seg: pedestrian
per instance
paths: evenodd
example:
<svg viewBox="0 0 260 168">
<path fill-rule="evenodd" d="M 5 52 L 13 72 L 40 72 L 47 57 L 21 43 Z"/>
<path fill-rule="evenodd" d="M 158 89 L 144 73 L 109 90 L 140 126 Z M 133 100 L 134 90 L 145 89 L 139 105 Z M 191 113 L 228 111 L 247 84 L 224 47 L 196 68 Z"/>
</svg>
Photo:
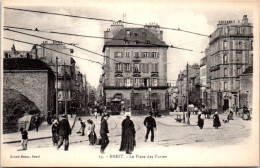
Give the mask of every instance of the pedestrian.
<svg viewBox="0 0 260 168">
<path fill-rule="evenodd" d="M 198 125 L 200 128 L 201 130 L 203 128 L 204 124 L 204 119 L 202 118 L 202 114 L 200 111 L 198 114 Z"/>
<path fill-rule="evenodd" d="M 229 108 L 229 113 L 227 117 L 228 122 L 229 120 L 233 120 L 233 112 L 232 108 Z"/>
<path fill-rule="evenodd" d="M 126 119 L 124 119 L 121 125 L 122 125 L 122 131 L 121 140 L 120 151 L 126 151 L 126 154 L 131 154 L 134 149 L 134 146 L 136 146 L 135 135 L 136 131 L 135 130 L 133 121 L 131 120 L 129 115 L 126 115 Z"/>
<path fill-rule="evenodd" d="M 38 132 L 39 127 L 40 123 L 40 119 L 38 115 L 36 115 L 34 123 L 36 128 L 36 132 Z"/>
<path fill-rule="evenodd" d="M 63 143 L 65 140 L 65 146 L 64 150 L 67 151 L 68 151 L 69 143 L 69 135 L 71 134 L 71 130 L 70 125 L 67 119 L 67 115 L 63 114 L 65 115 L 60 116 L 62 117 L 61 122 L 60 120 L 57 127 L 57 131 L 59 136 L 59 140 L 57 148 L 58 150 Z"/>
<path fill-rule="evenodd" d="M 215 129 L 219 129 L 217 128 L 221 126 L 221 125 L 219 117 L 218 112 L 215 112 L 214 116 L 213 117 L 213 127 L 215 127 Z"/>
<path fill-rule="evenodd" d="M 187 124 L 190 125 L 190 117 L 191 113 L 189 108 L 186 115 L 187 117 Z"/>
<path fill-rule="evenodd" d="M 58 131 L 57 133 L 58 120 L 55 119 L 52 124 L 52 138 L 53 144 L 55 147 L 58 143 L 59 139 Z"/>
<path fill-rule="evenodd" d="M 156 130 L 156 122 L 154 118 L 152 117 L 153 113 L 151 112 L 149 112 L 149 116 L 145 118 L 144 123 L 145 127 L 146 125 L 147 130 L 145 138 L 145 143 L 147 140 L 150 132 L 151 130 L 151 142 L 154 142 L 154 127 Z"/>
<path fill-rule="evenodd" d="M 96 119 L 97 119 L 98 113 L 97 114 L 97 109 L 94 109 L 94 114 Z M 101 109 L 100 112 L 101 114 Z"/>
<path fill-rule="evenodd" d="M 81 136 L 84 136 L 85 134 L 85 128 L 86 126 L 85 121 L 80 118 L 78 120 L 80 121 L 81 127 L 80 129 L 81 131 Z M 80 132 L 80 131 L 79 131 L 79 132 Z"/>
<path fill-rule="evenodd" d="M 23 150 L 27 150 L 28 138 L 28 134 L 27 130 L 22 127 L 21 126 L 20 130 L 22 138 L 21 142 L 23 149 Z"/>
<path fill-rule="evenodd" d="M 52 112 L 48 111 L 47 116 L 47 125 L 52 125 L 52 120 L 51 122 L 52 118 L 51 113 Z"/>
<path fill-rule="evenodd" d="M 87 122 L 89 125 L 88 130 L 90 130 L 90 133 L 88 135 L 90 144 L 88 145 L 94 145 L 97 139 L 97 137 L 95 131 L 95 125 L 92 120 L 88 119 L 90 120 L 87 120 Z"/>
<path fill-rule="evenodd" d="M 107 114 L 103 116 L 102 115 L 101 122 L 100 132 L 101 140 L 101 147 L 100 151 L 103 155 L 105 149 L 107 146 L 109 142 L 108 136 L 107 134 L 109 133 L 107 121 L 109 117 L 109 115 Z"/>
</svg>

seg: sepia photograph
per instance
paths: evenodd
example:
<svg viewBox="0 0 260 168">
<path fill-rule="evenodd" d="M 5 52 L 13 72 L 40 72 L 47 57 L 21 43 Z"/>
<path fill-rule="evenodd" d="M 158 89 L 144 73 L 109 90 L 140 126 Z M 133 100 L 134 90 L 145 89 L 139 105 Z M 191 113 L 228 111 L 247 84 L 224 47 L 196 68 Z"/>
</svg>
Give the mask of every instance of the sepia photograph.
<svg viewBox="0 0 260 168">
<path fill-rule="evenodd" d="M 212 166 L 216 167 L 233 166 L 238 167 L 251 166 L 259 166 L 259 10 L 260 1 L 210 1 L 202 0 L 190 1 L 166 0 L 162 1 L 154 0 L 129 1 L 113 0 L 109 1 L 57 0 L 34 1 L 28 0 L 3 0 L 1 4 L 1 150 L 1 167 L 145 167 L 184 167 L 199 167 Z"/>
</svg>

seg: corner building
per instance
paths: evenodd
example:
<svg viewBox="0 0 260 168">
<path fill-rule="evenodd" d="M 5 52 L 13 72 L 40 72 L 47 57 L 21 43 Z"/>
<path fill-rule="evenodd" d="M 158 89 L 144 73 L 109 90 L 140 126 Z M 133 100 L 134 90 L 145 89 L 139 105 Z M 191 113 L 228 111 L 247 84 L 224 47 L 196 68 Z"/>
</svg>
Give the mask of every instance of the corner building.
<svg viewBox="0 0 260 168">
<path fill-rule="evenodd" d="M 167 51 L 168 47 L 163 40 L 163 33 L 157 24 L 150 24 L 143 27 L 145 28 L 129 28 L 118 22 L 114 22 L 111 26 L 111 28 L 104 32 L 105 40 L 103 51 L 105 58 L 103 69 L 103 83 L 106 108 L 111 108 L 112 112 L 119 111 L 125 108 L 126 110 L 130 108 L 133 115 L 146 114 L 152 109 L 156 109 L 161 113 L 168 112 L 169 102 L 169 97 L 167 89 L 168 88 L 167 79 Z"/>
<path fill-rule="evenodd" d="M 242 21 L 234 22 L 236 21 L 220 21 L 217 25 L 217 29 L 211 35 L 209 46 L 209 49 L 207 66 L 209 66 L 210 76 L 211 104 L 211 108 L 215 111 L 224 111 L 231 107 L 235 106 L 241 108 L 239 97 L 241 91 L 240 88 L 240 76 L 248 67 L 252 66 L 253 62 L 253 28 L 252 24 L 248 23 L 247 15 L 244 15 Z"/>
</svg>

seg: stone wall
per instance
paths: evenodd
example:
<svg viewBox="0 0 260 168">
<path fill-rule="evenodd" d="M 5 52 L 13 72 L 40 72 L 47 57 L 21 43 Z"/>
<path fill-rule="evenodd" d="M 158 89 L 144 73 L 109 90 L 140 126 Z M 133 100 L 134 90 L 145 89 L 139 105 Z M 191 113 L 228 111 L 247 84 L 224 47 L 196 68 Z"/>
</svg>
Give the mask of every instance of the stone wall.
<svg viewBox="0 0 260 168">
<path fill-rule="evenodd" d="M 50 79 L 48 77 L 48 72 L 44 70 L 35 71 L 35 70 L 30 71 L 24 70 L 25 71 L 18 70 L 20 71 L 4 71 L 3 78 L 3 87 L 5 88 L 18 90 L 20 92 L 29 99 L 35 103 L 35 104 L 41 112 L 42 114 L 46 114 L 48 110 L 49 110 L 53 109 L 54 103 L 53 104 L 54 99 L 54 96 L 50 94 L 54 94 L 54 80 L 53 78 L 51 83 Z M 49 89 L 49 95 L 48 92 L 48 88 Z M 49 82 L 49 87 L 48 85 Z M 49 102 L 48 101 L 49 98 Z"/>
</svg>

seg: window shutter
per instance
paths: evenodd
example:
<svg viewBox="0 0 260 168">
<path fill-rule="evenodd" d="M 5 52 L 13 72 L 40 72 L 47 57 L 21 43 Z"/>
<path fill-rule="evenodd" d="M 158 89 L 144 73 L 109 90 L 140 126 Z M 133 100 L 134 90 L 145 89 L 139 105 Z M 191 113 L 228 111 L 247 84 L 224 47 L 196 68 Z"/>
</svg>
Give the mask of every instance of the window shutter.
<svg viewBox="0 0 260 168">
<path fill-rule="evenodd" d="M 140 63 L 140 72 L 142 72 L 143 68 L 143 63 Z"/>
<path fill-rule="evenodd" d="M 150 64 L 147 64 L 147 73 L 151 72 L 150 71 Z"/>
</svg>

